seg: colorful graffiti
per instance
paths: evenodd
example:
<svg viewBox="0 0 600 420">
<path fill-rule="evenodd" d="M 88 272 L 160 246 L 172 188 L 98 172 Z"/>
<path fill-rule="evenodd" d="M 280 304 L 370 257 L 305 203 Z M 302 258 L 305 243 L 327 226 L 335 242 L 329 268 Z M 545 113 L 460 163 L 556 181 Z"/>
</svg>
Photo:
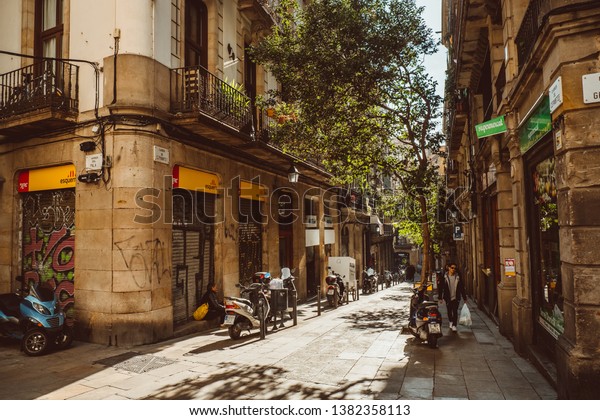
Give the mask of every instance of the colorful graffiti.
<svg viewBox="0 0 600 420">
<path fill-rule="evenodd" d="M 74 193 L 67 190 L 31 194 L 24 198 L 23 205 L 23 275 L 26 282 L 30 287 L 45 284 L 53 288 L 60 304 L 66 315 L 68 325 L 72 325 L 74 320 L 74 270 L 75 266 L 74 243 Z"/>
</svg>

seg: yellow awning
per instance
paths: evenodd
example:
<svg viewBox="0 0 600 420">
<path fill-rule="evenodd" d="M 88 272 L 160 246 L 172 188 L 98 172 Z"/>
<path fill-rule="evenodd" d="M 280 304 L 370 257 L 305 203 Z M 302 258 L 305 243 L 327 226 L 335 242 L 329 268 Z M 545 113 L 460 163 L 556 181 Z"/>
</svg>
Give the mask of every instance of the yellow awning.
<svg viewBox="0 0 600 420">
<path fill-rule="evenodd" d="M 76 187 L 76 178 L 75 165 L 70 164 L 36 169 L 24 170 L 19 173 L 18 188 L 18 192 L 27 192 L 49 190 L 71 188 Z"/>
<path fill-rule="evenodd" d="M 240 183 L 240 197 L 246 199 L 254 200 L 259 201 L 266 201 L 268 194 L 268 188 L 262 185 L 242 180 Z"/>
<path fill-rule="evenodd" d="M 173 188 L 179 188 L 213 194 L 217 194 L 220 186 L 219 181 L 219 177 L 215 174 L 192 169 L 177 165 L 174 165 L 173 170 Z"/>
</svg>

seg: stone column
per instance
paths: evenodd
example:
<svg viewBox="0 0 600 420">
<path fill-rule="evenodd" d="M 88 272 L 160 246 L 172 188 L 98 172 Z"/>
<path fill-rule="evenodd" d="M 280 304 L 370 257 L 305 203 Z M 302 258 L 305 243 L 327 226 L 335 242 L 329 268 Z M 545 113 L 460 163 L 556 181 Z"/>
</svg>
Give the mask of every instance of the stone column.
<svg viewBox="0 0 600 420">
<path fill-rule="evenodd" d="M 500 282 L 497 287 L 499 327 L 501 334 L 512 337 L 512 299 L 516 293 L 516 286 L 515 277 L 509 277 L 505 275 L 505 260 L 508 258 L 515 259 L 513 217 L 512 182 L 510 176 L 510 164 L 508 160 L 508 149 L 499 150 L 495 147 L 491 147 L 494 152 L 492 156 L 496 169 L 497 208 L 498 216 L 499 246 Z M 498 139 L 494 139 L 495 142 L 499 143 Z"/>
</svg>

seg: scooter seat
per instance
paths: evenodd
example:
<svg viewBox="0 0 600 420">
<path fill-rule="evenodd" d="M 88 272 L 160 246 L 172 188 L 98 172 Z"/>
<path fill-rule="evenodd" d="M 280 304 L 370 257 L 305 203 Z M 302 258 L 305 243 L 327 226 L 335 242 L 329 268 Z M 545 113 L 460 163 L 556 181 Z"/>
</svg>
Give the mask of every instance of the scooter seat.
<svg viewBox="0 0 600 420">
<path fill-rule="evenodd" d="M 438 306 L 438 303 L 434 301 L 424 301 L 419 304 L 419 307 Z"/>
<path fill-rule="evenodd" d="M 9 293 L 11 294 L 0 294 L 0 309 L 5 315 L 9 316 L 13 316 L 19 318 L 20 314 L 19 306 L 22 299 L 15 294 Z"/>
</svg>

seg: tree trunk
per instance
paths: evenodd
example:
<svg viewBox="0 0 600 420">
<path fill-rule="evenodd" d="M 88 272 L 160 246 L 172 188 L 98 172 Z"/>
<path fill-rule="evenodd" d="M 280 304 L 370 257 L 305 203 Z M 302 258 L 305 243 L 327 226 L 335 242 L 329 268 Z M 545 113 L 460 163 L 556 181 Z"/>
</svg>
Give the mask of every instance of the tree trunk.
<svg viewBox="0 0 600 420">
<path fill-rule="evenodd" d="M 431 257 L 431 236 L 430 227 L 428 219 L 427 204 L 426 197 L 423 195 L 419 195 L 417 199 L 419 203 L 421 212 L 422 237 L 423 241 L 422 250 L 423 248 L 423 258 L 421 274 L 421 281 L 422 281 L 428 278 L 430 273 Z"/>
</svg>

